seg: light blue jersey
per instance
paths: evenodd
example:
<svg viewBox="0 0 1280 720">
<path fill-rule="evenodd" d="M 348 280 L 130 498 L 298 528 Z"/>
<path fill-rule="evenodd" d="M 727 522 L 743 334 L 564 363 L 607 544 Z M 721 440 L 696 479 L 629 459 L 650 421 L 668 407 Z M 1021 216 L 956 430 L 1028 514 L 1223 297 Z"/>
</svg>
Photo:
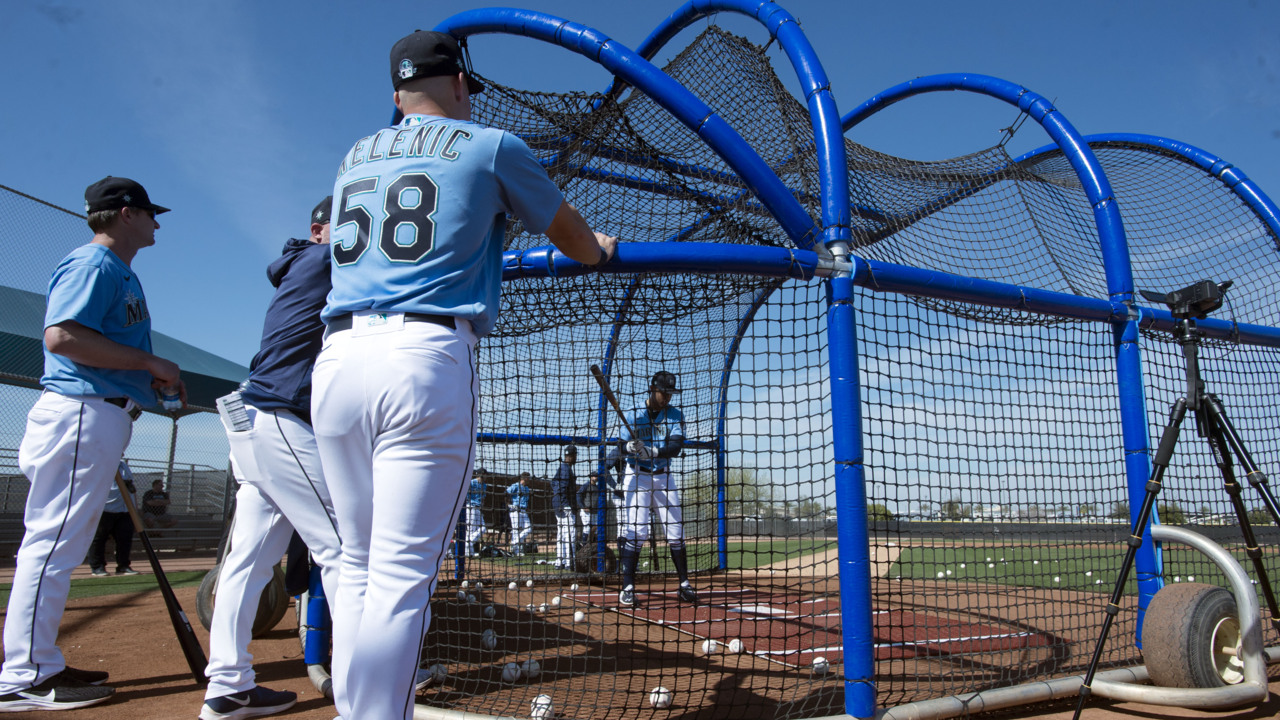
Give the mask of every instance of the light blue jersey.
<svg viewBox="0 0 1280 720">
<path fill-rule="evenodd" d="M 67 255 L 54 271 L 47 296 L 47 308 L 44 324 L 45 328 L 71 320 L 117 343 L 151 352 L 150 317 L 142 287 L 135 272 L 108 248 L 97 243 L 88 243 Z M 156 395 L 151 386 L 152 376 L 144 370 L 106 369 L 79 364 L 63 356 L 52 353 L 45 347 L 44 352 L 44 373 L 40 383 L 47 389 L 65 396 L 118 397 L 127 396 L 143 408 L 156 405 Z"/>
<path fill-rule="evenodd" d="M 528 486 L 524 486 L 517 482 L 507 487 L 506 491 L 509 496 L 511 510 L 526 510 L 528 509 L 532 491 Z"/>
<path fill-rule="evenodd" d="M 668 444 L 673 442 L 682 444 L 685 437 L 683 413 L 675 406 L 669 405 L 654 415 L 644 405 L 627 416 L 636 434 L 635 438 L 624 425 L 621 436 L 624 441 L 637 439 L 652 447 L 656 452 L 661 453 Z M 652 460 L 642 461 L 629 456 L 626 461 L 631 465 L 650 472 L 666 472 L 670 465 L 670 457 L 656 457 Z"/>
<path fill-rule="evenodd" d="M 486 490 L 485 485 L 479 478 L 471 478 L 467 496 L 467 505 L 473 507 L 482 507 L 484 503 L 484 499 Z"/>
<path fill-rule="evenodd" d="M 322 315 L 325 320 L 354 311 L 367 310 L 449 315 L 470 320 L 478 337 L 487 334 L 495 323 L 499 305 L 505 213 L 519 218 L 531 233 L 545 232 L 564 199 L 522 140 L 506 132 L 469 122 L 428 115 L 409 115 L 398 125 L 358 141 L 342 162 L 333 195 L 332 226 L 332 288 Z"/>
</svg>

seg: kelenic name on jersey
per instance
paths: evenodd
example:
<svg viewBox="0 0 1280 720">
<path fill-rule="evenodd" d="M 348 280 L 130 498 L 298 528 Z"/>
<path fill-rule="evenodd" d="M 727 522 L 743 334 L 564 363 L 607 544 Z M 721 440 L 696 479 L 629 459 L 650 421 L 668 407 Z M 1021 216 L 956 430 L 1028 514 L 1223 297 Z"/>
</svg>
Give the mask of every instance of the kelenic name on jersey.
<svg viewBox="0 0 1280 720">
<path fill-rule="evenodd" d="M 450 161 L 458 159 L 473 135 L 466 129 L 446 123 L 429 123 L 423 124 L 407 125 L 398 129 L 384 129 L 374 135 L 363 138 L 355 144 L 340 166 L 338 172 L 339 176 L 357 166 L 389 159 L 435 157 Z"/>
</svg>

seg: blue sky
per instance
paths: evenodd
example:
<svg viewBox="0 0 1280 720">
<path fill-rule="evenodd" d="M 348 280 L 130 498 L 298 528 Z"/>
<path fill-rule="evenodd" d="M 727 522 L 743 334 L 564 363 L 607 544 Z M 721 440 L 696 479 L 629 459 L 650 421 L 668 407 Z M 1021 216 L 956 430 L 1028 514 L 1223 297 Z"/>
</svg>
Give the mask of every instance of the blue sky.
<svg viewBox="0 0 1280 720">
<path fill-rule="evenodd" d="M 387 122 L 391 109 L 386 51 L 399 36 L 487 2 L 194 2 L 13 0 L 0 27 L 0 58 L 7 70 L 0 120 L 6 142 L 0 157 L 0 183 L 63 206 L 80 208 L 84 186 L 107 174 L 130 176 L 146 184 L 154 200 L 175 210 L 163 217 L 157 245 L 134 261 L 146 285 L 155 329 L 246 365 L 257 347 L 262 312 L 271 294 L 263 271 L 287 237 L 305 235 L 308 210 L 329 191 L 338 162 L 352 142 Z M 793 0 L 781 4 L 798 17 L 823 61 L 842 114 L 882 89 L 917 76 L 946 72 L 982 72 L 1017 82 L 1047 97 L 1083 132 L 1137 132 L 1168 136 L 1204 148 L 1239 166 L 1274 196 L 1280 195 L 1280 4 L 1258 0 L 1131 2 L 836 2 Z M 993 100 L 950 92 L 903 102 L 852 130 L 848 137 L 877 150 L 916 159 L 939 159 L 989 147 L 1016 118 L 1012 108 Z M 477 70 L 508 85 L 543 90 L 598 89 L 609 81 L 604 71 L 573 54 L 518 37 L 483 36 L 471 44 Z M 524 6 L 593 26 L 633 48 L 678 4 L 533 0 Z M 718 24 L 763 43 L 766 35 L 750 20 L 721 14 Z M 1014 155 L 1048 141 L 1030 122 L 1009 145 Z M 775 51 L 774 63 L 789 84 L 795 76 Z M 700 24 L 675 42 L 677 49 L 692 38 Z"/>
</svg>

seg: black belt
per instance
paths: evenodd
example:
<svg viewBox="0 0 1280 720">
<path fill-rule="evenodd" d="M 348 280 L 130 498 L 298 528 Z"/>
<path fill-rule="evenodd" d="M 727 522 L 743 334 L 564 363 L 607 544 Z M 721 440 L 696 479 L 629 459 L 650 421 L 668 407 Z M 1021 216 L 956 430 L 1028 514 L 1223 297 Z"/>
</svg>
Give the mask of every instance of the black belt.
<svg viewBox="0 0 1280 720">
<path fill-rule="evenodd" d="M 131 410 L 128 407 L 130 400 L 126 397 L 110 397 L 103 400 L 108 403 L 127 410 L 131 420 L 135 420 L 141 415 L 142 411 L 141 407 L 135 404 Z"/>
<path fill-rule="evenodd" d="M 416 313 L 403 313 L 405 322 L 421 322 L 439 325 L 453 329 L 457 329 L 454 316 Z M 327 330 L 330 333 L 348 330 L 352 328 L 352 315 L 348 313 L 333 318 L 328 321 Z"/>
</svg>

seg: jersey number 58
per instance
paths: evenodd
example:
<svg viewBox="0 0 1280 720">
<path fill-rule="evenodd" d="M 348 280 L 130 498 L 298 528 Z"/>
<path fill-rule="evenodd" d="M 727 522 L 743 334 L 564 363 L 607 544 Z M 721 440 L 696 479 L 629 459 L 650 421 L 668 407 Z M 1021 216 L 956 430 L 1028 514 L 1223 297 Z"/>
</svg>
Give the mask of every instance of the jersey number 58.
<svg viewBox="0 0 1280 720">
<path fill-rule="evenodd" d="M 434 222 L 432 216 L 437 208 L 438 186 L 426 173 L 403 173 L 387 186 L 383 194 L 384 219 L 376 227 L 373 217 L 365 207 L 351 202 L 353 196 L 377 191 L 378 178 L 366 178 L 346 184 L 342 190 L 337 221 L 332 230 L 336 233 L 349 224 L 355 225 L 355 241 L 349 246 L 334 240 L 332 258 L 340 266 L 355 264 L 369 248 L 371 234 L 377 233 L 379 240 L 378 247 L 385 257 L 392 262 L 416 263 L 429 253 L 433 246 L 434 234 Z"/>
</svg>

